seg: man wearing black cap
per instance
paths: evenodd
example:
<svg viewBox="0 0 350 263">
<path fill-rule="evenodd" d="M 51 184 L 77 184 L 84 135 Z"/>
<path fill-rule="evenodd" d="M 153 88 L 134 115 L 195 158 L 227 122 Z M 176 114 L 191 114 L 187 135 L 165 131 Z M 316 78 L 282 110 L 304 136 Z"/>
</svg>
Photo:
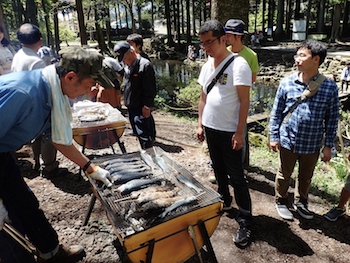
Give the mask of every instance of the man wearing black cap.
<svg viewBox="0 0 350 263">
<path fill-rule="evenodd" d="M 19 168 L 10 152 L 15 151 L 40 134 L 44 132 L 51 135 L 53 144 L 64 155 L 82 168 L 86 175 L 96 180 L 100 180 L 108 187 L 112 185 L 109 172 L 95 165 L 73 145 L 72 129 L 70 124 L 71 112 L 69 100 L 90 92 L 91 87 L 97 82 L 106 88 L 111 88 L 113 84 L 104 73 L 102 63 L 103 57 L 95 50 L 86 50 L 79 47 L 70 47 L 60 52 L 61 58 L 58 65 L 50 65 L 45 68 L 23 72 L 11 73 L 0 77 L 0 122 L 2 126 L 0 132 L 0 230 L 8 217 L 14 227 L 29 238 L 39 251 L 39 262 L 48 262 L 52 263 L 59 262 L 77 262 L 86 255 L 82 246 L 75 246 L 66 248 L 59 244 L 58 235 L 46 218 L 35 196 L 23 179 Z M 2 231 L 0 231 L 0 258 L 2 263 L 30 263 L 35 262 L 33 256 L 17 244 Z"/>
<path fill-rule="evenodd" d="M 39 57 L 37 53 L 42 45 L 42 35 L 40 29 L 36 26 L 27 22 L 19 28 L 17 32 L 17 37 L 23 46 L 14 56 L 12 64 L 12 72 L 27 71 L 46 67 L 45 61 Z M 42 158 L 44 166 L 42 172 L 42 176 L 49 178 L 67 173 L 68 169 L 64 168 L 64 169 L 58 167 L 59 163 L 57 160 L 57 151 L 51 142 L 48 134 L 41 134 L 35 138 L 32 143 L 32 148 L 34 156 L 34 170 L 39 171 L 40 167 L 40 154 Z"/>
<path fill-rule="evenodd" d="M 124 104 L 128 109 L 129 118 L 134 134 L 137 134 L 142 149 L 152 147 L 156 136 L 155 123 L 150 108 L 154 106 L 154 100 L 156 93 L 155 73 L 152 65 L 150 61 L 140 56 L 138 56 L 133 47 L 131 47 L 127 42 L 123 42 L 114 46 L 114 50 L 117 55 L 119 62 L 123 61 L 128 67 L 125 68 Z"/>
</svg>

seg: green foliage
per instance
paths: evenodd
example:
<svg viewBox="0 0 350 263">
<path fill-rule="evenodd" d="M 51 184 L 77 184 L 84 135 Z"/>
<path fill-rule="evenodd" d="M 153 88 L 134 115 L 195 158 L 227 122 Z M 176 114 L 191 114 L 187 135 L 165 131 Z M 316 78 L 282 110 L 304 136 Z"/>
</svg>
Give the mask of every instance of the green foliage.
<svg viewBox="0 0 350 263">
<path fill-rule="evenodd" d="M 175 92 L 178 104 L 183 105 L 181 106 L 188 107 L 197 108 L 200 96 L 201 90 L 201 86 L 198 84 L 197 79 L 192 79 L 190 83 L 182 89 L 178 90 Z"/>
<path fill-rule="evenodd" d="M 60 40 L 66 42 L 66 43 L 70 41 L 75 41 L 77 39 L 77 35 L 76 34 L 73 30 L 69 29 L 69 27 L 65 25 L 60 24 L 59 27 L 59 36 Z"/>
</svg>

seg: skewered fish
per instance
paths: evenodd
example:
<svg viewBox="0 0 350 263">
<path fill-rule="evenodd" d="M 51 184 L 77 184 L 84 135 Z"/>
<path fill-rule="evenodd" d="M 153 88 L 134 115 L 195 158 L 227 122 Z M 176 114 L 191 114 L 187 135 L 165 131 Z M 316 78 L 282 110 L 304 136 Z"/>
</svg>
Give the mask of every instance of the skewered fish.
<svg viewBox="0 0 350 263">
<path fill-rule="evenodd" d="M 180 173 L 176 175 L 176 177 L 179 181 L 183 183 L 189 187 L 193 189 L 198 193 L 200 193 L 204 190 L 200 188 L 195 185 L 188 179 Z"/>
<path fill-rule="evenodd" d="M 110 164 L 106 166 L 105 165 L 105 169 L 109 170 L 110 169 L 120 169 L 120 170 L 124 169 L 137 168 L 146 165 L 143 162 L 139 161 L 135 162 L 123 163 L 116 163 Z"/>
<path fill-rule="evenodd" d="M 119 163 L 120 164 L 126 163 L 124 164 L 135 162 L 140 161 L 140 159 L 135 157 L 133 158 L 126 158 L 114 159 L 108 160 L 104 162 L 103 161 L 103 166 L 105 166 Z"/>
<path fill-rule="evenodd" d="M 145 172 L 131 173 L 122 173 L 116 172 L 111 174 L 113 181 L 116 184 L 122 184 L 130 181 L 135 179 L 139 179 L 153 174 L 151 172 L 143 171 Z"/>
<path fill-rule="evenodd" d="M 155 155 L 154 159 L 156 164 L 161 168 L 164 173 L 166 173 L 168 171 L 168 167 L 164 161 L 164 159 L 159 155 Z"/>
<path fill-rule="evenodd" d="M 169 198 L 174 197 L 177 193 L 176 188 L 175 191 L 157 192 L 149 192 L 151 193 L 145 192 L 141 193 L 135 201 L 139 203 L 143 203 L 154 200 L 165 198 Z"/>
<path fill-rule="evenodd" d="M 120 174 L 128 174 L 144 172 L 149 169 L 147 167 L 143 166 L 143 167 L 132 169 L 127 169 L 123 170 L 115 169 L 113 168 L 108 170 L 113 177 L 114 172 L 115 173 Z"/>
<path fill-rule="evenodd" d="M 179 207 L 185 205 L 189 204 L 195 201 L 196 201 L 196 196 L 189 196 L 187 197 L 179 200 L 174 203 L 170 206 L 165 209 L 163 213 L 162 213 L 157 217 L 163 218 L 172 211 L 173 211 Z"/>
<path fill-rule="evenodd" d="M 168 207 L 180 200 L 184 200 L 184 196 L 175 196 L 173 197 L 161 198 L 150 201 L 143 205 L 141 207 L 142 210 L 145 211 L 153 209 L 156 209 Z"/>
<path fill-rule="evenodd" d="M 141 150 L 140 153 L 140 155 L 142 159 L 147 165 L 153 169 L 154 169 L 155 165 L 152 158 L 145 150 Z"/>
<path fill-rule="evenodd" d="M 123 184 L 116 189 L 120 192 L 122 193 L 120 194 L 126 194 L 132 192 L 132 191 L 140 189 L 148 185 L 153 184 L 159 184 L 163 181 L 162 180 L 161 178 L 153 178 L 151 179 L 135 179 Z"/>
</svg>

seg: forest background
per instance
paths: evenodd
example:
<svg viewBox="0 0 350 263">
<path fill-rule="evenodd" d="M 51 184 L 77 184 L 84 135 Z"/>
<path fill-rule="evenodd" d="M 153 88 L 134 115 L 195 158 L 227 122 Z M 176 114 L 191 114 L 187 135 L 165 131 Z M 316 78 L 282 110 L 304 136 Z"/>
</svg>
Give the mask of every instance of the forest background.
<svg viewBox="0 0 350 263">
<path fill-rule="evenodd" d="M 310 37 L 331 42 L 344 41 L 350 37 L 349 22 L 350 2 L 346 0 L 211 0 L 155 0 L 149 1 L 139 0 L 0 0 L 0 24 L 6 28 L 7 32 L 5 38 L 16 41 L 16 31 L 21 24 L 29 22 L 39 26 L 44 34 L 43 44 L 52 47 L 54 51 L 60 50 L 61 43 L 78 42 L 83 46 L 88 45 L 92 42 L 97 42 L 98 46 L 102 53 L 108 53 L 114 42 L 120 39 L 125 39 L 126 35 L 132 32 L 138 32 L 146 36 L 152 36 L 155 26 L 159 23 L 166 27 L 165 43 L 178 49 L 182 49 L 198 39 L 197 33 L 199 26 L 207 19 L 217 19 L 223 23 L 232 18 L 238 18 L 243 20 L 246 24 L 250 33 L 261 31 L 267 36 L 274 40 L 292 40 L 298 32 L 305 33 L 306 38 Z M 296 28 L 298 22 L 302 22 L 304 29 Z"/>
</svg>

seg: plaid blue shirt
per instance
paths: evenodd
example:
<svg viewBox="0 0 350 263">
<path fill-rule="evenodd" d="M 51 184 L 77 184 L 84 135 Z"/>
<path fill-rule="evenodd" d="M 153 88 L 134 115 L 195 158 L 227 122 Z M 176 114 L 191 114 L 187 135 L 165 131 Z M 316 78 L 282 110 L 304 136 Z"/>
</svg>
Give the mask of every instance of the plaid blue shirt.
<svg viewBox="0 0 350 263">
<path fill-rule="evenodd" d="M 270 118 L 270 142 L 280 142 L 281 146 L 298 154 L 310 154 L 319 151 L 322 146 L 323 137 L 325 146 L 333 147 L 337 129 L 337 125 L 339 113 L 339 105 L 338 88 L 335 82 L 327 78 L 321 85 L 315 95 L 301 102 L 293 112 L 287 123 L 283 123 L 283 119 L 287 114 L 289 110 L 301 95 L 307 85 L 299 80 L 297 73 L 283 79 L 280 84 L 276 94 L 273 107 Z"/>
</svg>

